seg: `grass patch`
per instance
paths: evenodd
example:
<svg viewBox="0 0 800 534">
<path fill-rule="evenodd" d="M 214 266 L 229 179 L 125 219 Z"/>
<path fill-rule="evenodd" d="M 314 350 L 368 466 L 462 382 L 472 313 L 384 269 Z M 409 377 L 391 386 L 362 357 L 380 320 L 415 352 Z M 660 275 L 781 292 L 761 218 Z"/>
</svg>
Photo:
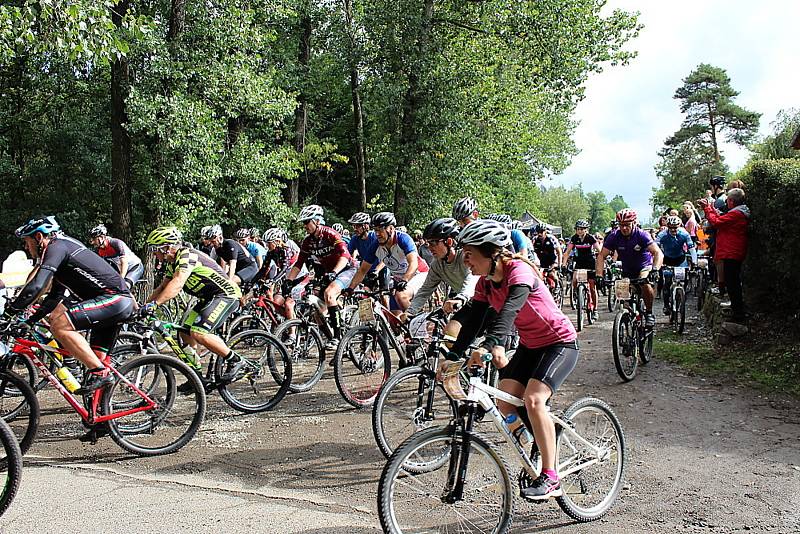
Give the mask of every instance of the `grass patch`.
<svg viewBox="0 0 800 534">
<path fill-rule="evenodd" d="M 765 391 L 785 393 L 800 397 L 800 345 L 785 340 L 777 341 L 773 338 L 759 336 L 757 333 L 727 347 L 717 347 L 706 339 L 694 339 L 679 336 L 671 332 L 656 332 L 654 343 L 654 357 L 677 364 L 697 374 L 707 375 L 726 376 L 745 384 L 754 386 Z"/>
</svg>

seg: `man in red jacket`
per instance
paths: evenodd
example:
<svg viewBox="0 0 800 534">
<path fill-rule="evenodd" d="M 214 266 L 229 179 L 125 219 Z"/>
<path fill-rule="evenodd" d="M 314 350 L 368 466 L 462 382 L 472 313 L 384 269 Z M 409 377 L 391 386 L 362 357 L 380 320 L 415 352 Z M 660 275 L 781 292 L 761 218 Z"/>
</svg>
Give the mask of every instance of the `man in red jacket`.
<svg viewBox="0 0 800 534">
<path fill-rule="evenodd" d="M 738 187 L 728 191 L 726 202 L 727 212 L 720 214 L 706 198 L 697 202 L 703 207 L 707 220 L 716 231 L 716 245 L 715 260 L 720 260 L 723 265 L 724 279 L 731 301 L 732 317 L 733 321 L 742 321 L 746 319 L 742 294 L 741 273 L 742 263 L 745 257 L 747 248 L 747 227 L 750 216 L 750 211 L 744 203 L 745 195 L 744 191 Z"/>
</svg>

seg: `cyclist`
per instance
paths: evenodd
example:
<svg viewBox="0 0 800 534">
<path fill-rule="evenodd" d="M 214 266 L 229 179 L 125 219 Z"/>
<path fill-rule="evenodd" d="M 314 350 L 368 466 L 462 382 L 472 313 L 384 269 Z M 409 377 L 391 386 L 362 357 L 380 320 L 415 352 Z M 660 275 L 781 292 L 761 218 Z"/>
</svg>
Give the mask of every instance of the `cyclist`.
<svg viewBox="0 0 800 534">
<path fill-rule="evenodd" d="M 455 202 L 452 211 L 452 218 L 458 222 L 459 226 L 463 228 L 470 223 L 478 220 L 479 216 L 477 208 L 477 201 L 470 197 L 464 197 Z"/>
<path fill-rule="evenodd" d="M 275 273 L 269 280 L 279 280 L 286 276 L 297 260 L 299 254 L 285 243 L 285 232 L 279 228 L 270 228 L 262 236 L 268 250 L 265 260 L 265 265 L 275 264 Z M 285 318 L 290 319 L 295 319 L 294 304 L 301 296 L 305 284 L 299 282 L 285 295 L 270 292 L 267 296 L 273 300 L 277 306 L 283 307 Z M 299 275 L 299 280 L 307 280 L 307 269 L 303 267 Z"/>
<path fill-rule="evenodd" d="M 595 267 L 596 262 L 595 257 L 600 250 L 600 245 L 597 240 L 592 234 L 588 232 L 590 225 L 588 221 L 581 219 L 575 223 L 575 233 L 569 240 L 565 254 L 569 257 L 573 250 L 575 251 L 575 261 L 573 267 L 573 274 L 572 287 L 576 288 L 575 274 L 575 270 L 580 269 L 588 269 L 587 275 L 589 286 L 589 307 L 595 319 L 597 318 L 596 304 L 597 302 L 597 293 Z"/>
<path fill-rule="evenodd" d="M 542 269 L 547 271 L 548 283 L 551 287 L 555 286 L 557 274 L 556 270 L 560 268 L 562 264 L 562 250 L 557 240 L 552 236 L 548 234 L 548 227 L 543 224 L 538 224 L 535 228 L 536 236 L 533 241 L 533 249 L 535 253 L 539 258 Z"/>
<path fill-rule="evenodd" d="M 340 223 L 335 223 L 331 225 L 331 228 L 338 233 L 339 233 L 343 240 L 346 244 L 349 244 L 350 238 L 344 236 L 344 226 Z"/>
<path fill-rule="evenodd" d="M 637 226 L 637 211 L 627 208 L 619 210 L 616 217 L 620 227 L 615 230 L 605 239 L 603 247 L 596 260 L 596 276 L 597 280 L 603 280 L 606 257 L 613 252 L 617 253 L 618 259 L 622 264 L 622 273 L 623 277 L 634 279 L 649 278 L 649 283 L 643 284 L 641 288 L 646 310 L 645 323 L 648 328 L 655 327 L 655 318 L 652 312 L 652 307 L 655 293 L 652 284 L 659 280 L 658 272 L 662 264 L 663 254 L 648 233 Z"/>
<path fill-rule="evenodd" d="M 253 280 L 259 270 L 256 262 L 244 246 L 232 239 L 224 239 L 222 229 L 218 224 L 205 228 L 202 237 L 204 244 L 214 248 L 219 264 L 227 274 L 231 281 L 240 286 Z"/>
<path fill-rule="evenodd" d="M 530 259 L 533 263 L 538 264 L 539 262 L 533 250 L 531 250 L 531 243 L 521 230 L 512 228 L 513 222 L 511 216 L 504 214 L 490 214 L 485 218 L 502 223 L 510 230 L 511 239 L 512 243 L 511 250 L 524 257 Z"/>
<path fill-rule="evenodd" d="M 133 253 L 130 249 L 122 240 L 114 238 L 108 236 L 107 228 L 103 224 L 99 224 L 90 230 L 89 235 L 91 244 L 94 248 L 96 253 L 114 266 L 131 289 L 140 279 L 144 272 L 144 267 L 140 258 Z"/>
<path fill-rule="evenodd" d="M 450 291 L 447 299 L 442 306 L 444 312 L 448 314 L 456 312 L 445 328 L 445 335 L 457 336 L 465 317 L 469 312 L 466 306 L 472 297 L 478 278 L 472 274 L 463 259 L 463 250 L 455 248 L 459 227 L 454 218 L 439 218 L 427 225 L 423 232 L 423 237 L 434 257 L 424 283 L 416 293 L 402 318 L 415 315 L 422 311 L 429 298 L 440 284 L 446 284 Z"/>
<path fill-rule="evenodd" d="M 370 250 L 374 250 L 378 247 L 377 238 L 374 231 L 370 231 L 371 218 L 367 213 L 361 212 L 357 212 L 351 216 L 348 221 L 353 227 L 353 235 L 348 245 L 348 249 L 354 259 L 358 259 L 360 267 L 360 262 L 367 254 L 371 254 Z M 383 263 L 378 263 L 374 265 L 370 264 L 367 272 L 364 278 L 364 285 L 374 290 L 378 286 L 384 289 L 389 288 L 389 270 L 384 268 Z"/>
<path fill-rule="evenodd" d="M 218 356 L 227 359 L 226 371 L 221 378 L 228 382 L 232 381 L 247 362 L 234 353 L 215 332 L 238 307 L 241 292 L 237 284 L 232 281 L 217 263 L 206 254 L 183 244 L 181 232 L 174 226 L 157 227 L 148 235 L 146 242 L 158 260 L 165 265 L 164 279 L 148 298 L 147 303 L 140 312 L 144 315 L 154 313 L 158 306 L 167 302 L 183 291 L 198 299 L 185 316 L 182 330 L 179 334 L 183 341 L 194 350 L 198 343 Z M 178 388 L 183 392 L 191 391 L 191 384 L 187 382 Z"/>
<path fill-rule="evenodd" d="M 557 306 L 548 288 L 536 275 L 532 265 L 527 259 L 516 259 L 506 248 L 510 242 L 509 230 L 493 221 L 480 220 L 462 230 L 457 240 L 464 250 L 464 261 L 474 274 L 480 276 L 476 287 L 471 310 L 448 357 L 455 360 L 469 347 L 491 308 L 496 314 L 487 321 L 485 339 L 470 357 L 469 366 L 484 366 L 480 356 L 487 352 L 491 354 L 495 366 L 500 369 L 500 389 L 525 400 L 526 411 L 542 460 L 542 474 L 522 493 L 527 499 L 540 500 L 560 496 L 562 492 L 555 465 L 556 447 L 555 427 L 548 414 L 547 402 L 573 370 L 579 357 L 576 331 L 570 321 Z M 520 344 L 513 359 L 509 362 L 502 342 L 515 326 L 519 333 Z M 517 413 L 517 407 L 498 400 L 498 409 L 506 415 Z"/>
<path fill-rule="evenodd" d="M 377 246 L 371 247 L 366 253 L 356 275 L 349 284 L 350 292 L 363 280 L 371 265 L 383 264 L 394 281 L 394 293 L 389 306 L 392 311 L 403 311 L 407 309 L 414 295 L 423 284 L 428 271 L 428 264 L 418 256 L 416 246 L 409 235 L 396 229 L 397 222 L 393 212 L 379 212 L 372 216 L 371 224 L 374 229 L 377 242 Z"/>
<path fill-rule="evenodd" d="M 207 242 L 204 236 L 208 235 L 212 235 L 213 226 L 209 225 L 201 228 L 200 233 L 200 241 L 196 249 L 204 253 L 216 261 L 217 261 L 216 250 L 214 246 Z"/>
<path fill-rule="evenodd" d="M 89 379 L 77 393 L 84 395 L 114 383 L 114 376 L 109 374 L 105 364 L 108 352 L 113 345 L 118 331 L 118 324 L 132 316 L 135 304 L 126 282 L 116 270 L 99 256 L 78 241 L 61 233 L 59 224 L 53 216 L 40 216 L 30 220 L 15 231 L 16 236 L 23 239 L 29 255 L 39 262 L 37 267 L 14 301 L 9 303 L 4 314 L 7 319 L 15 316 L 32 304 L 43 291 L 48 292 L 39 309 L 25 322 L 33 323 L 47 315 L 51 332 L 60 345 L 88 368 Z M 81 334 L 81 330 L 90 330 L 91 343 Z M 64 297 L 67 290 L 70 294 L 69 301 Z"/>
<path fill-rule="evenodd" d="M 266 248 L 251 238 L 252 229 L 243 228 L 238 230 L 235 235 L 236 240 L 240 245 L 246 249 L 255 262 L 257 269 L 256 273 L 251 280 L 255 282 L 263 278 L 269 268 L 269 264 L 264 261 L 267 252 Z"/>
<path fill-rule="evenodd" d="M 686 251 L 688 250 L 691 258 L 690 265 L 695 265 L 697 262 L 697 256 L 695 244 L 690 235 L 682 226 L 682 222 L 679 216 L 668 216 L 666 223 L 668 229 L 659 233 L 656 239 L 657 243 L 662 250 L 664 255 L 663 265 L 673 267 L 686 266 Z M 663 276 L 663 291 L 662 295 L 667 295 L 670 290 L 672 279 Z M 669 316 L 670 312 L 667 299 L 665 296 L 664 301 L 664 314 Z"/>
<path fill-rule="evenodd" d="M 324 209 L 317 205 L 309 205 L 302 209 L 297 220 L 302 223 L 307 234 L 301 244 L 298 260 L 291 268 L 287 276 L 284 291 L 297 285 L 304 280 L 305 276 L 300 276 L 302 267 L 311 261 L 315 274 L 315 278 L 321 278 L 323 282 L 325 303 L 327 307 L 328 317 L 334 336 L 330 343 L 331 349 L 341 337 L 341 316 L 338 298 L 344 288 L 348 287 L 356 272 L 355 265 L 345 243 L 338 232 L 323 224 Z"/>
</svg>

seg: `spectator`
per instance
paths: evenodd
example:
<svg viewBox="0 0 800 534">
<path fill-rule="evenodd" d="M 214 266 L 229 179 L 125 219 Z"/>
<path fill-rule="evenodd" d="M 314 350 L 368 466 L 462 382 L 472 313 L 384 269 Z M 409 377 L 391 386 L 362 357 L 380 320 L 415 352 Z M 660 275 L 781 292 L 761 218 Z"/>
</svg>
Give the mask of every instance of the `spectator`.
<svg viewBox="0 0 800 534">
<path fill-rule="evenodd" d="M 683 213 L 682 213 L 681 217 L 684 227 L 691 237 L 694 242 L 698 243 L 697 228 L 701 218 L 698 215 L 692 202 L 687 200 L 683 203 L 682 208 Z"/>
<path fill-rule="evenodd" d="M 726 186 L 726 190 L 728 190 L 736 188 L 744 190 L 744 183 L 740 180 L 733 180 Z"/>
<path fill-rule="evenodd" d="M 717 282 L 718 291 L 721 296 L 724 296 L 726 291 L 726 285 L 721 261 L 717 261 L 715 251 L 715 229 L 708 223 L 705 228 L 709 241 L 709 250 L 711 255 L 714 259 L 711 271 L 711 275 Z M 719 214 L 723 213 L 727 211 L 725 188 L 725 176 L 715 175 L 708 181 L 711 188 L 711 194 L 708 198 L 713 200 L 713 206 Z"/>
<path fill-rule="evenodd" d="M 747 227 L 750 216 L 749 208 L 744 204 L 745 194 L 743 190 L 739 188 L 729 189 L 726 199 L 727 212 L 720 214 L 714 209 L 709 199 L 701 199 L 700 204 L 704 210 L 708 221 L 715 230 L 716 243 L 715 258 L 721 265 L 726 287 L 730 296 L 732 313 L 732 320 L 738 322 L 746 320 L 742 293 L 741 268 L 747 251 Z"/>
</svg>

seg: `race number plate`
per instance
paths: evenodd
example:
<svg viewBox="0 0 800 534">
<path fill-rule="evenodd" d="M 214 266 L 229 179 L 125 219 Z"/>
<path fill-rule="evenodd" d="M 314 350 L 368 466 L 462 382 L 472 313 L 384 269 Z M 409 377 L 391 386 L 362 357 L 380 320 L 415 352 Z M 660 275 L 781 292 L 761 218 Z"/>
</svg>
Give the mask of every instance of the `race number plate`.
<svg viewBox="0 0 800 534">
<path fill-rule="evenodd" d="M 674 270 L 674 276 L 676 281 L 681 281 L 685 280 L 686 276 L 686 268 L 684 267 L 675 267 Z"/>
<path fill-rule="evenodd" d="M 577 269 L 575 272 L 575 277 L 577 282 L 580 283 L 587 282 L 588 280 L 588 270 L 586 269 Z"/>
<path fill-rule="evenodd" d="M 454 400 L 465 400 L 467 396 L 462 386 L 460 376 L 462 367 L 462 363 L 458 362 L 451 362 L 444 371 L 442 377 L 442 384 L 448 396 Z"/>
<path fill-rule="evenodd" d="M 358 307 L 359 319 L 363 322 L 371 322 L 375 320 L 374 308 L 372 299 L 367 298 L 360 301 Z"/>
<path fill-rule="evenodd" d="M 618 299 L 623 300 L 627 300 L 630 296 L 630 280 L 626 278 L 615 281 L 615 294 Z"/>
</svg>

